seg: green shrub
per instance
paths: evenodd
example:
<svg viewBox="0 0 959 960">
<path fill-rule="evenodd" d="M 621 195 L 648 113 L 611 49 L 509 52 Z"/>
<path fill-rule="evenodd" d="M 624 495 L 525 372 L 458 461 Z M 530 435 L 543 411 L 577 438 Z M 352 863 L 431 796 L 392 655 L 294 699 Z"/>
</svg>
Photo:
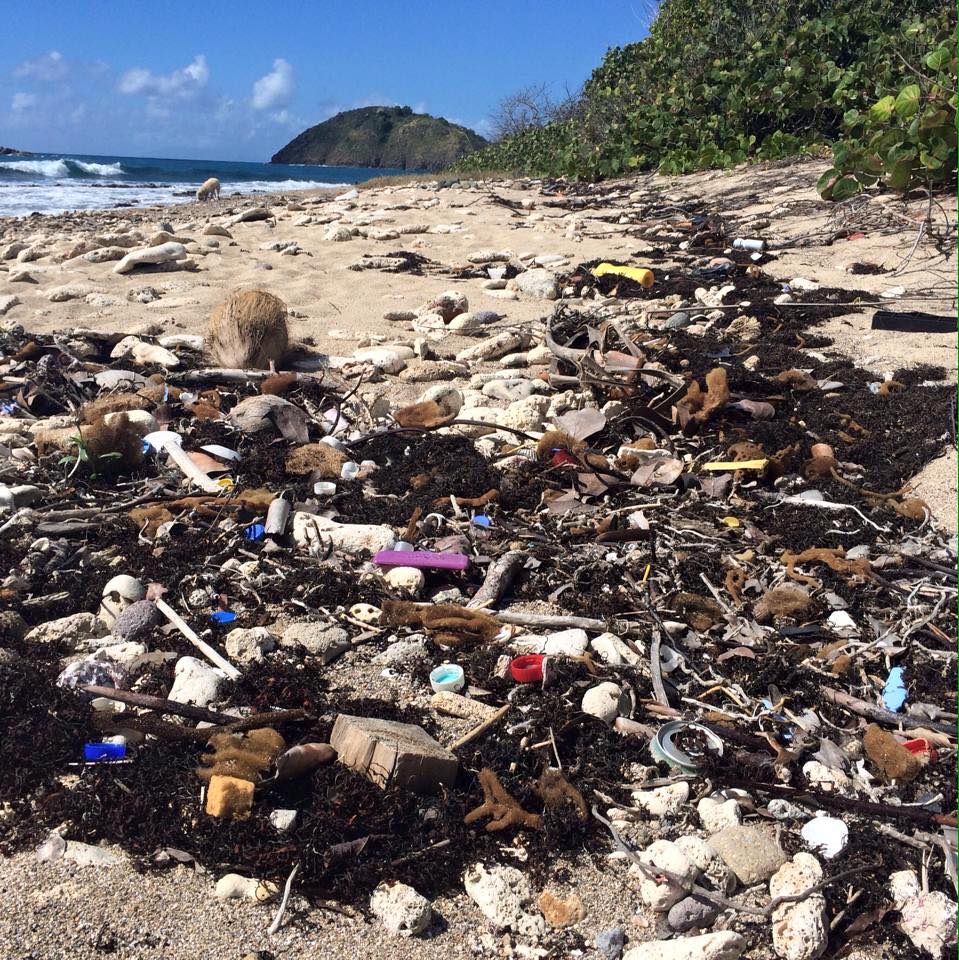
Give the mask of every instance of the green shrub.
<svg viewBox="0 0 959 960">
<path fill-rule="evenodd" d="M 892 88 L 866 110 L 852 109 L 844 116 L 844 138 L 833 145 L 833 167 L 825 172 L 819 182 L 819 191 L 825 199 L 843 200 L 879 182 L 891 189 L 905 191 L 921 186 L 931 188 L 955 182 L 957 170 L 957 69 L 955 31 L 941 18 L 904 24 L 902 44 L 893 51 L 911 69 L 907 83 Z"/>
<path fill-rule="evenodd" d="M 535 175 L 564 175 L 593 179 L 650 169 L 671 173 L 734 165 L 750 158 L 773 159 L 823 149 L 844 135 L 855 140 L 854 119 L 867 114 L 876 101 L 915 82 L 915 69 L 949 37 L 955 38 L 955 8 L 936 0 L 748 0 L 663 0 L 648 37 L 641 42 L 610 50 L 585 85 L 573 119 L 528 131 L 458 161 L 459 171 L 496 167 L 522 170 Z M 907 37 L 916 63 L 901 58 L 903 20 L 927 25 Z M 931 133 L 924 155 L 951 163 Z M 926 72 L 949 71 L 936 54 Z M 936 119 L 937 136 L 949 145 Z M 848 173 L 836 163 L 838 176 Z M 921 96 L 932 97 L 932 86 Z"/>
</svg>

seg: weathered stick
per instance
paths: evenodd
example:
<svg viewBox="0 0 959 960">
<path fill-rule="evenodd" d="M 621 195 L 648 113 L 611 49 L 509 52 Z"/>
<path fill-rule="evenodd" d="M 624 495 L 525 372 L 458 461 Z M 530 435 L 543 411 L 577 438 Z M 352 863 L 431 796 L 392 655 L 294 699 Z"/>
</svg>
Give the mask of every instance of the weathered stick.
<svg viewBox="0 0 959 960">
<path fill-rule="evenodd" d="M 524 563 L 526 556 L 521 550 L 510 550 L 494 562 L 490 564 L 483 583 L 466 605 L 469 609 L 491 605 L 495 605 L 506 591 Z"/>
<path fill-rule="evenodd" d="M 302 720 L 309 716 L 306 711 L 298 709 L 257 714 L 242 718 L 235 723 L 198 728 L 192 728 L 162 720 L 151 714 L 139 715 L 94 713 L 91 724 L 100 731 L 115 732 L 126 728 L 135 730 L 164 739 L 202 744 L 215 735 L 240 733 L 269 726 L 277 726 L 286 722 Z"/>
<path fill-rule="evenodd" d="M 288 722 L 295 722 L 312 718 L 307 710 L 300 708 L 279 710 L 253 714 L 246 717 L 236 718 L 231 722 L 221 726 L 219 730 L 214 732 L 238 733 L 267 726 L 272 726 Z"/>
<path fill-rule="evenodd" d="M 299 870 L 300 865 L 298 861 L 293 867 L 286 881 L 281 901 L 275 916 L 267 932 L 271 935 L 278 932 L 282 923 L 282 920 L 288 904 L 293 882 Z"/>
<path fill-rule="evenodd" d="M 221 382 L 243 383 L 248 382 L 259 382 L 275 375 L 269 370 L 245 370 L 238 368 L 201 368 L 194 370 L 171 374 L 170 379 L 176 382 L 192 383 Z M 322 377 L 298 371 L 295 378 L 299 381 L 307 380 L 314 381 L 320 381 Z"/>
<path fill-rule="evenodd" d="M 617 632 L 626 632 L 634 629 L 633 625 L 622 621 L 614 622 L 610 624 L 603 620 L 583 617 L 496 611 L 494 616 L 503 623 L 523 626 L 561 629 L 570 628 L 578 628 L 590 631 L 605 632 L 611 629 Z"/>
<path fill-rule="evenodd" d="M 110 735 L 120 734 L 124 730 L 132 730 L 164 740 L 198 744 L 205 743 L 212 734 L 222 732 L 224 728 L 216 726 L 201 728 L 193 728 L 162 720 L 153 714 L 137 715 L 129 713 L 116 714 L 97 711 L 93 711 L 90 720 L 91 726 L 99 732 Z"/>
<path fill-rule="evenodd" d="M 812 804 L 818 807 L 830 808 L 888 819 L 900 819 L 944 826 L 956 826 L 958 820 L 955 816 L 936 814 L 921 808 L 876 803 L 777 784 L 771 784 L 753 780 L 730 779 L 715 770 L 711 773 L 716 779 L 721 780 L 724 786 L 737 787 L 748 790 L 781 796 Z"/>
<path fill-rule="evenodd" d="M 160 598 L 155 601 L 158 610 L 216 666 L 225 672 L 231 679 L 236 680 L 241 676 L 241 672 L 213 648 L 199 637 L 186 623 L 173 608 Z"/>
<path fill-rule="evenodd" d="M 929 719 L 921 718 L 897 713 L 859 699 L 837 690 L 822 686 L 819 691 L 824 697 L 839 706 L 856 714 L 886 725 L 902 726 L 908 729 L 927 728 L 941 732 L 953 738 L 957 738 L 957 726 Z"/>
<path fill-rule="evenodd" d="M 97 697 L 102 697 L 135 706 L 180 716 L 199 721 L 221 724 L 235 723 L 240 718 L 228 714 L 220 713 L 190 704 L 182 703 L 142 693 L 94 685 L 79 685 L 79 689 Z"/>
<path fill-rule="evenodd" d="M 454 751 L 468 744 L 478 737 L 502 718 L 511 708 L 511 704 L 506 704 L 489 717 L 451 745 L 450 750 Z"/>
</svg>

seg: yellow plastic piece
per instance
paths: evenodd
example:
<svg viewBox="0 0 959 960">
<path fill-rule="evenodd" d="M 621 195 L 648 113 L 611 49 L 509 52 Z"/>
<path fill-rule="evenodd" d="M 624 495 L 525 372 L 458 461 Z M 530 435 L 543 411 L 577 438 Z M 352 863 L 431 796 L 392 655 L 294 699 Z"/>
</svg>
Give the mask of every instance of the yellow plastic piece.
<svg viewBox="0 0 959 960">
<path fill-rule="evenodd" d="M 655 281 L 653 272 L 649 269 L 616 265 L 605 262 L 594 267 L 592 272 L 595 277 L 611 274 L 625 277 L 639 284 L 644 288 L 651 288 Z"/>
<path fill-rule="evenodd" d="M 768 463 L 768 459 L 755 459 L 757 460 L 715 462 L 704 464 L 701 470 L 719 472 L 719 471 L 756 470 L 762 470 Z"/>
<path fill-rule="evenodd" d="M 735 517 L 731 516 L 723 517 L 721 522 L 727 526 L 733 528 L 737 528 L 741 526 L 740 521 Z"/>
</svg>

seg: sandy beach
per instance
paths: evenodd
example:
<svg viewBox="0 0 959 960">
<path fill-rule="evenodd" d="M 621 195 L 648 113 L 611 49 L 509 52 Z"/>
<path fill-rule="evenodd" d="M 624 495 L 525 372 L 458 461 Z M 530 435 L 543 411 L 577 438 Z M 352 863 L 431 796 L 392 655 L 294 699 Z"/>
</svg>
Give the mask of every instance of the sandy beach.
<svg viewBox="0 0 959 960">
<path fill-rule="evenodd" d="M 106 332 L 158 336 L 175 333 L 204 334 L 213 306 L 237 289 L 260 288 L 279 296 L 291 309 L 293 335 L 327 354 L 348 356 L 359 347 L 392 342 L 412 343 L 417 335 L 410 324 L 383 319 L 390 312 L 414 311 L 430 298 L 450 288 L 467 295 L 471 312 L 494 311 L 503 317 L 489 329 L 523 328 L 547 315 L 554 304 L 525 297 L 507 300 L 478 280 L 451 281 L 448 276 L 348 269 L 365 256 L 407 250 L 449 267 L 467 267 L 469 254 L 484 250 L 507 251 L 522 258 L 546 257 L 556 272 L 602 257 L 643 264 L 643 253 L 656 248 L 631 222 L 612 223 L 630 210 L 629 195 L 668 199 L 678 211 L 700 200 L 734 226 L 770 222 L 757 230 L 777 254 L 765 271 L 782 282 L 800 276 L 826 287 L 846 287 L 889 296 L 889 307 L 948 314 L 955 309 L 956 252 L 946 258 L 928 241 L 912 250 L 925 205 L 878 197 L 837 207 L 819 199 L 814 187 L 823 165 L 810 160 L 669 178 L 649 176 L 622 182 L 622 195 L 606 207 L 593 204 L 582 214 L 550 206 L 535 183 L 513 182 L 441 189 L 433 185 L 364 188 L 357 199 L 338 203 L 339 191 L 310 191 L 132 211 L 100 211 L 0 221 L 0 254 L 22 246 L 28 249 L 0 262 L 0 298 L 15 297 L 19 305 L 7 308 L 3 320 L 42 334 L 80 326 Z M 942 367 L 949 383 L 956 379 L 956 335 L 871 331 L 872 308 L 829 319 L 818 332 L 832 339 L 831 348 L 879 375 L 923 363 Z M 124 246 L 110 255 L 118 259 L 134 245 L 148 245 L 164 227 L 171 227 L 197 264 L 195 272 L 115 275 L 115 260 L 91 264 L 83 258 L 121 234 Z M 956 530 L 955 449 L 922 472 L 916 487 L 944 525 Z M 228 227 L 229 237 L 204 236 L 205 227 L 226 225 L 239 213 L 263 205 L 272 217 Z M 476 342 L 448 330 L 437 342 L 450 355 Z M 955 224 L 955 200 L 937 206 L 937 218 Z M 337 225 L 361 234 L 339 241 L 323 239 Z M 851 264 L 873 263 L 885 272 L 850 275 Z M 844 230 L 853 236 L 824 247 L 821 240 Z M 151 286 L 157 297 L 144 304 L 136 291 Z M 491 199 L 491 193 L 517 204 L 515 211 Z M 295 257 L 276 250 L 292 244 L 300 251 Z"/>
<path fill-rule="evenodd" d="M 671 220 L 683 220 L 692 209 L 723 219 L 728 236 L 765 238 L 771 257 L 761 270 L 783 284 L 801 278 L 823 289 L 856 289 L 886 299 L 826 320 L 809 332 L 811 367 L 825 357 L 846 356 L 881 380 L 902 369 L 941 368 L 928 375 L 938 382 L 957 383 L 957 335 L 871 330 L 876 308 L 956 315 L 956 251 L 916 237 L 927 205 L 879 196 L 838 206 L 820 200 L 814 188 L 824 164 L 808 160 L 668 178 L 647 176 L 605 183 L 600 198 L 578 206 L 556 205 L 564 192 L 537 181 L 468 182 L 442 187 L 429 181 L 365 187 L 341 200 L 342 191 L 301 192 L 137 210 L 111 210 L 0 221 L 0 329 L 60 335 L 69 348 L 78 329 L 140 337 L 149 343 L 173 335 L 204 335 L 214 306 L 235 290 L 259 288 L 281 297 L 290 311 L 292 336 L 308 354 L 350 358 L 364 349 L 397 345 L 413 349 L 406 371 L 363 386 L 367 403 L 386 396 L 394 407 L 414 400 L 432 383 L 428 359 L 449 360 L 507 330 L 531 335 L 526 351 L 541 346 L 544 319 L 562 302 L 583 308 L 579 298 L 564 298 L 561 282 L 579 263 L 609 259 L 652 268 L 659 281 L 678 268 L 661 246 Z M 491 933 L 464 892 L 434 901 L 438 921 L 424 940 L 391 938 L 374 919 L 295 901 L 280 933 L 266 934 L 275 907 L 214 899 L 215 864 L 139 874 L 129 862 L 103 869 L 40 863 L 29 850 L 0 861 L 0 960 L 116 957 L 125 960 L 222 960 L 366 956 L 375 960 L 509 955 L 510 935 Z M 579 894 L 587 916 L 555 952 L 521 945 L 514 956 L 599 956 L 591 946 L 599 932 L 620 924 L 634 943 L 655 937 L 660 918 L 623 893 L 627 865 L 604 858 L 555 865 L 553 891 Z M 498 251 L 560 277 L 559 302 L 479 278 L 457 279 L 480 251 Z M 941 528 L 957 531 L 957 459 L 942 423 L 944 455 L 925 466 L 911 482 Z M 406 705 L 425 703 L 422 691 L 404 674 L 384 681 L 380 667 L 360 657 L 331 665 L 332 682 Z M 417 308 L 448 290 L 467 297 L 469 314 L 496 313 L 461 331 L 424 324 Z M 181 243 L 190 266 L 117 274 L 114 267 L 133 249 Z M 401 250 L 431 260 L 418 272 L 352 268 L 365 259 L 383 257 Z M 468 363 L 447 382 L 467 391 L 472 374 L 502 370 L 500 358 Z M 936 208 L 934 223 L 956 222 L 955 198 Z M 633 316 L 675 305 L 657 300 L 654 294 L 631 310 Z M 467 406 L 502 409 L 506 403 L 477 395 L 474 384 Z M 267 208 L 267 218 L 243 222 L 237 217 L 257 207 Z M 815 286 L 795 295 L 802 302 L 815 302 Z M 654 218 L 634 213 L 653 207 L 671 211 Z M 744 956 L 762 960 L 772 955 L 762 946 Z M 866 947 L 845 957 L 877 960 Z M 855 264 L 876 265 L 869 273 L 853 272 Z M 450 735 L 469 726 L 450 724 Z M 739 929 L 756 918 L 738 919 Z"/>
</svg>

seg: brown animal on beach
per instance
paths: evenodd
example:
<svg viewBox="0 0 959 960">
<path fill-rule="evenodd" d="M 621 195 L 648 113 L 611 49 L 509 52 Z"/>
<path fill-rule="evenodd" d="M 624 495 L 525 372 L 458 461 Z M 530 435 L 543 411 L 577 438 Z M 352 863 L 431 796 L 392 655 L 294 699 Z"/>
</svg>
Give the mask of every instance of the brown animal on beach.
<svg viewBox="0 0 959 960">
<path fill-rule="evenodd" d="M 261 290 L 249 290 L 235 293 L 213 309 L 206 344 L 210 356 L 218 366 L 245 369 L 274 369 L 282 360 L 288 348 L 287 308 L 283 301 L 271 294 Z"/>
<path fill-rule="evenodd" d="M 220 181 L 216 178 L 209 178 L 197 189 L 196 194 L 197 201 L 212 199 L 220 199 Z"/>
</svg>

